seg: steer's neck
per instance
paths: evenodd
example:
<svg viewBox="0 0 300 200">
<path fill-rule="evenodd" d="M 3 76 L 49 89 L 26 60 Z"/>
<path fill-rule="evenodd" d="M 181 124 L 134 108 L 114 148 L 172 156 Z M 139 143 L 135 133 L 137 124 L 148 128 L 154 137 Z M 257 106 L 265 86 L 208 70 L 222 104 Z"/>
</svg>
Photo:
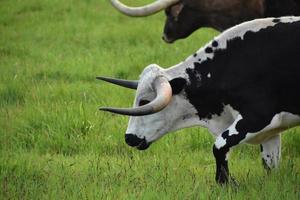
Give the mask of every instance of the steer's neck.
<svg viewBox="0 0 300 200">
<path fill-rule="evenodd" d="M 201 115 L 204 111 L 206 106 L 203 103 L 204 109 L 199 108 L 198 112 L 192 104 L 191 105 L 189 99 L 186 100 L 190 103 L 185 105 L 187 110 L 189 110 L 183 118 L 188 120 L 183 121 L 177 125 L 174 129 L 179 130 L 178 129 L 195 126 L 199 126 L 207 128 L 213 135 L 217 136 L 220 134 L 233 123 L 234 119 L 237 115 L 237 113 L 231 106 L 227 105 L 223 105 L 222 112 L 214 114 L 212 113 L 206 117 Z M 166 74 L 171 78 L 169 79 L 180 77 L 185 78 L 189 84 L 198 84 L 195 82 L 191 83 L 189 79 L 189 75 L 187 73 L 187 69 L 190 69 L 194 67 L 195 63 L 199 65 L 206 59 L 213 59 L 209 55 L 205 54 L 204 49 L 207 47 L 203 47 L 194 55 L 190 56 L 184 61 L 170 68 L 166 69 Z M 200 83 L 203 77 L 200 77 L 198 80 Z M 199 98 L 200 102 L 203 98 Z M 208 102 L 212 104 L 215 102 Z M 203 97 L 207 99 L 207 96 Z M 208 94 L 202 94 L 205 95 L 210 95 Z M 201 96 L 201 94 L 198 95 Z"/>
<path fill-rule="evenodd" d="M 187 75 L 186 71 L 188 68 L 192 68 L 194 67 L 194 63 L 199 62 L 199 60 L 198 56 L 191 55 L 185 60 L 171 67 L 166 69 L 165 71 L 168 77 L 169 75 L 170 79 L 177 78 L 179 77 L 188 79 L 188 75 Z M 201 51 L 201 50 L 202 49 L 198 50 Z"/>
<path fill-rule="evenodd" d="M 182 120 L 176 122 L 172 128 L 171 127 L 170 131 L 174 131 L 179 130 L 185 128 L 199 126 L 205 128 L 207 128 L 210 132 L 212 134 L 215 136 L 219 135 L 231 125 L 234 121 L 238 114 L 230 105 L 224 106 L 223 112 L 219 115 L 213 115 L 211 118 L 207 119 L 200 119 L 196 112 L 194 108 L 190 108 L 190 105 L 183 105 L 186 106 L 189 111 L 189 112 L 185 113 L 180 119 Z"/>
</svg>

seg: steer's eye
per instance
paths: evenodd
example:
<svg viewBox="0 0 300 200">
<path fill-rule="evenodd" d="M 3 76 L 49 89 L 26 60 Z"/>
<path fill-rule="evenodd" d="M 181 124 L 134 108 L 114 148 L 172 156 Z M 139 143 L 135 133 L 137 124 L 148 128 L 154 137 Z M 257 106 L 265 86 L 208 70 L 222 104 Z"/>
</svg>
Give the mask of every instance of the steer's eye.
<svg viewBox="0 0 300 200">
<path fill-rule="evenodd" d="M 142 100 L 139 102 L 139 106 L 142 106 L 147 104 L 151 101 L 146 100 Z"/>
</svg>

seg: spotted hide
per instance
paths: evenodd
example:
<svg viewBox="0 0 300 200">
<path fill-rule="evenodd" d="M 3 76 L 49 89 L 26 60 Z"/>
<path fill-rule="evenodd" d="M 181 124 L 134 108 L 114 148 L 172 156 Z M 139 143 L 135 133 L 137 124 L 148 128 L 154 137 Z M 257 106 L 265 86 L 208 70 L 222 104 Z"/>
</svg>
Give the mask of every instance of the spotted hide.
<svg viewBox="0 0 300 200">
<path fill-rule="evenodd" d="M 213 153 L 216 160 L 216 182 L 225 183 L 229 180 L 228 155 L 231 148 L 241 143 L 260 144 L 262 151 L 262 158 L 266 168 L 277 167 L 280 159 L 280 132 L 300 124 L 300 83 L 300 64 L 299 60 L 300 50 L 300 17 L 283 17 L 281 18 L 269 18 L 255 20 L 238 25 L 224 32 L 184 61 L 168 69 L 164 69 L 154 64 L 147 67 L 140 76 L 138 84 L 134 107 L 138 108 L 153 101 L 157 95 L 152 84 L 158 77 L 167 79 L 173 92 L 171 99 L 162 110 L 142 116 L 131 116 L 129 122 L 125 137 L 128 144 L 139 149 L 145 149 L 165 134 L 171 131 L 193 126 L 207 127 L 216 138 L 213 148 Z"/>
</svg>

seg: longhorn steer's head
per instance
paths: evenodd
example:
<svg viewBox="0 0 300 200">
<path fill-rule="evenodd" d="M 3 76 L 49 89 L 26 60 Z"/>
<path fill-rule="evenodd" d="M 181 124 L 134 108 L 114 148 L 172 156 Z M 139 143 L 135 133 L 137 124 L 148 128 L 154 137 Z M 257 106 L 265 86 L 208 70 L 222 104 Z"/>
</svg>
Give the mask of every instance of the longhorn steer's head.
<svg viewBox="0 0 300 200">
<path fill-rule="evenodd" d="M 202 16 L 200 11 L 195 8 L 195 9 L 192 8 L 185 4 L 181 2 L 180 2 L 166 8 L 165 11 L 166 18 L 163 33 L 162 39 L 167 43 L 172 43 L 177 40 L 185 38 L 192 34 L 192 33 L 200 27 L 204 27 L 206 25 L 203 23 L 205 20 L 205 16 Z"/>
<path fill-rule="evenodd" d="M 180 77 L 174 78 L 170 78 L 166 71 L 158 66 L 153 64 L 147 67 L 140 76 L 140 81 L 127 81 L 123 80 L 100 77 L 97 78 L 103 80 L 122 86 L 137 89 L 133 108 L 99 108 L 101 110 L 119 114 L 132 116 L 130 118 L 125 136 L 125 140 L 127 144 L 140 150 L 147 149 L 151 143 L 157 140 L 170 131 L 191 126 L 190 118 L 196 117 L 196 112 L 186 98 L 184 90 L 186 84 L 186 80 Z"/>
<path fill-rule="evenodd" d="M 159 0 L 145 6 L 137 7 L 129 7 L 123 4 L 117 0 L 111 0 L 112 5 L 123 14 L 133 17 L 142 17 L 151 15 L 161 11 L 165 9 L 166 19 L 164 27 L 164 32 L 162 38 L 165 42 L 170 43 L 174 42 L 175 40 L 184 38 L 189 36 L 190 34 L 203 25 L 202 21 L 201 12 L 198 10 L 188 6 L 183 1 L 177 0 Z"/>
<path fill-rule="evenodd" d="M 209 27 L 214 28 L 219 31 L 222 31 L 239 23 L 253 19 L 263 17 L 264 7 L 264 0 L 158 0 L 145 6 L 137 7 L 130 7 L 123 4 L 118 0 L 111 0 L 112 5 L 123 14 L 134 17 L 142 17 L 151 15 L 161 11 L 165 10 L 166 17 L 162 39 L 166 42 L 171 43 L 179 39 L 186 38 L 199 28 L 204 27 Z"/>
<path fill-rule="evenodd" d="M 242 10 L 237 6 L 242 5 L 244 6 L 248 0 L 244 0 L 241 2 L 238 0 L 172 0 L 158 0 L 145 6 L 137 7 L 130 7 L 125 5 L 118 0 L 111 0 L 112 5 L 119 11 L 124 14 L 133 17 L 143 17 L 151 15 L 161 11 L 165 10 L 166 17 L 162 39 L 167 43 L 171 43 L 179 39 L 182 39 L 187 37 L 200 27 L 211 27 L 221 31 L 237 23 L 242 21 L 240 15 L 245 13 L 240 13 L 237 11 Z"/>
</svg>

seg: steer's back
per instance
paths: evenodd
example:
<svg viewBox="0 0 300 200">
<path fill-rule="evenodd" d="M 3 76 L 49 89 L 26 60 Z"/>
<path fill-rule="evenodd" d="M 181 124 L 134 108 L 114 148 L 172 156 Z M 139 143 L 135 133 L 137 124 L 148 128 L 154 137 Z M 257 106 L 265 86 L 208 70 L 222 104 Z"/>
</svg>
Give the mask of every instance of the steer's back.
<svg viewBox="0 0 300 200">
<path fill-rule="evenodd" d="M 292 18 L 291 22 L 286 23 L 289 18 L 284 18 L 283 22 L 280 22 L 281 19 L 274 19 L 275 22 L 273 26 L 268 26 L 257 31 L 248 30 L 240 37 L 234 37 L 227 41 L 226 48 L 214 51 L 214 58 L 202 64 L 210 65 L 212 71 L 212 79 L 208 81 L 232 96 L 242 97 L 244 101 L 255 101 L 257 104 L 265 98 L 273 102 L 273 106 L 279 109 L 284 109 L 293 110 L 300 113 L 300 22 L 300 18 Z"/>
</svg>

